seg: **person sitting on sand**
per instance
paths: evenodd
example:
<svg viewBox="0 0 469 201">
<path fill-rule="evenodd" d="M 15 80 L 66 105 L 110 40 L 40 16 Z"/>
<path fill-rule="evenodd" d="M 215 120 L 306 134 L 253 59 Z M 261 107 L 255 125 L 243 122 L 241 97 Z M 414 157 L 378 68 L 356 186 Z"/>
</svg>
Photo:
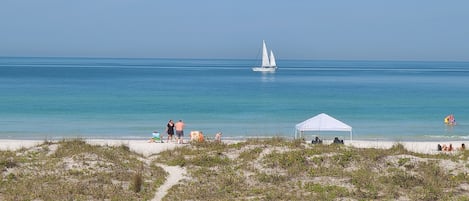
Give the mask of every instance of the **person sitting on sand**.
<svg viewBox="0 0 469 201">
<path fill-rule="evenodd" d="M 312 144 L 322 144 L 322 140 L 320 139 L 318 139 L 320 138 L 316 136 L 314 140 L 312 140 Z"/>
<path fill-rule="evenodd" d="M 157 131 L 153 131 L 152 136 L 152 138 L 147 142 L 152 143 L 159 142 L 163 143 L 163 140 L 162 140 L 159 132 Z"/>
<path fill-rule="evenodd" d="M 452 144 L 449 144 L 449 146 L 447 146 L 444 144 L 443 143 L 442 150 L 445 151 L 453 151 L 453 148 Z"/>
<path fill-rule="evenodd" d="M 442 147 L 442 151 L 447 151 L 448 150 L 448 146 L 445 144 L 443 144 Z"/>
<path fill-rule="evenodd" d="M 437 151 L 442 151 L 442 147 L 439 143 L 437 146 Z"/>
<path fill-rule="evenodd" d="M 461 151 L 464 151 L 465 149 L 465 145 L 466 144 L 462 143 L 460 148 L 457 150 Z"/>
<path fill-rule="evenodd" d="M 336 144 L 344 144 L 343 140 L 339 140 L 339 138 L 337 137 L 335 137 L 333 143 Z"/>
</svg>

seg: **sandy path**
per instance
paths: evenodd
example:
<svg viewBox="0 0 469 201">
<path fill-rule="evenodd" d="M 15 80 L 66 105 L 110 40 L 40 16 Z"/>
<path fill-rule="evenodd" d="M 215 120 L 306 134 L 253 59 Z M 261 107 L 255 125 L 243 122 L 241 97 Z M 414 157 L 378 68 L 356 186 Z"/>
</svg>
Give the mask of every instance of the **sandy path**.
<svg viewBox="0 0 469 201">
<path fill-rule="evenodd" d="M 165 171 L 169 173 L 169 174 L 164 184 L 161 186 L 159 188 L 155 194 L 155 197 L 151 200 L 154 201 L 160 201 L 167 194 L 169 189 L 173 186 L 179 183 L 181 180 L 186 178 L 185 173 L 186 175 L 186 171 L 185 169 L 178 166 L 168 166 L 161 164 L 156 164 L 161 167 L 165 170 Z"/>
<path fill-rule="evenodd" d="M 143 155 L 146 163 L 150 163 L 156 156 L 153 155 L 166 150 L 170 150 L 180 146 L 187 146 L 187 144 L 181 145 L 173 143 L 149 143 L 145 140 L 85 140 L 90 144 L 94 145 L 109 146 L 117 146 L 124 145 L 128 146 L 130 150 L 134 151 Z M 187 178 L 185 169 L 178 166 L 168 166 L 161 164 L 155 164 L 161 167 L 169 174 L 164 184 L 160 186 L 152 200 L 157 201 L 161 200 L 167 193 L 170 188 L 175 185 L 183 179 Z M 38 145 L 45 142 L 42 140 L 10 140 L 0 139 L 0 150 L 9 150 L 13 151 L 18 150 L 22 148 L 30 148 Z M 53 149 L 56 149 L 56 145 Z"/>
</svg>

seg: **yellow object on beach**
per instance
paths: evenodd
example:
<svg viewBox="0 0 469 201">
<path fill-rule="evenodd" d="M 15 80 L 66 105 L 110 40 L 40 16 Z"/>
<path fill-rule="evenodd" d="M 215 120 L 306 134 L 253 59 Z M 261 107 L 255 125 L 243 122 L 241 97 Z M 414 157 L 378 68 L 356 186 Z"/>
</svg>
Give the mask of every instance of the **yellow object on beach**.
<svg viewBox="0 0 469 201">
<path fill-rule="evenodd" d="M 190 136 L 191 141 L 202 142 L 204 141 L 204 136 L 202 132 L 200 131 L 191 131 Z"/>
</svg>

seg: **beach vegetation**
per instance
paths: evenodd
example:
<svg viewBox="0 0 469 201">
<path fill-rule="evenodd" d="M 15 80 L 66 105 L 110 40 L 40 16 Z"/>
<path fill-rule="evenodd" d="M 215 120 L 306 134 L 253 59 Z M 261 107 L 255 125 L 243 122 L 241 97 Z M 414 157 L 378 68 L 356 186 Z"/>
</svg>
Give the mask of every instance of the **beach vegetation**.
<svg viewBox="0 0 469 201">
<path fill-rule="evenodd" d="M 254 147 L 256 148 L 248 149 L 240 153 L 238 158 L 239 160 L 243 160 L 247 162 L 252 161 L 258 158 L 262 152 L 264 150 L 260 147 Z"/>
<path fill-rule="evenodd" d="M 459 151 L 448 154 L 431 154 L 413 153 L 398 142 L 389 149 L 363 148 L 332 144 L 312 144 L 301 141 L 275 137 L 271 139 L 251 139 L 235 143 L 216 143 L 208 141 L 181 146 L 147 157 L 135 153 L 126 145 L 114 147 L 91 145 L 80 139 L 62 140 L 58 142 L 48 142 L 35 147 L 13 151 L 0 151 L 0 168 L 2 172 L 2 178 L 0 182 L 0 198 L 5 200 L 151 200 L 158 187 L 164 183 L 168 174 L 158 164 L 184 167 L 188 177 L 170 188 L 163 200 L 469 200 L 469 171 L 467 151 Z"/>
<path fill-rule="evenodd" d="M 406 163 L 410 161 L 410 158 L 400 158 L 398 161 L 398 165 L 401 166 L 405 165 Z"/>
<path fill-rule="evenodd" d="M 5 171 L 9 168 L 13 168 L 17 166 L 19 164 L 15 161 L 18 160 L 16 156 L 15 158 L 15 153 L 10 151 L 4 151 L 6 152 L 1 152 L 0 161 L 0 170 Z"/>
<path fill-rule="evenodd" d="M 185 148 L 194 150 L 188 154 L 180 151 L 169 150 L 161 153 L 157 159 L 159 163 L 170 163 L 175 158 L 181 157 L 191 179 L 173 187 L 163 200 L 345 200 L 440 200 L 467 199 L 469 191 L 464 190 L 468 180 L 466 162 L 460 158 L 462 153 L 456 154 L 448 154 L 444 156 L 409 152 L 402 144 L 397 143 L 388 149 L 360 148 L 331 144 L 318 144 L 314 145 L 275 137 L 271 139 L 251 139 L 238 143 L 212 147 L 209 143 Z M 456 158 L 460 163 L 460 169 L 454 170 L 444 166 L 443 160 L 452 161 Z M 196 187 L 201 190 L 195 191 L 187 190 Z M 171 157 L 160 157 L 170 155 Z"/>
<path fill-rule="evenodd" d="M 136 193 L 138 193 L 142 190 L 143 182 L 143 177 L 142 170 L 137 170 L 133 175 L 131 182 L 130 189 Z M 142 167 L 141 169 L 143 169 Z"/>
<path fill-rule="evenodd" d="M 395 154 L 405 154 L 409 152 L 407 151 L 402 143 L 396 143 L 387 151 L 389 151 Z"/>
<path fill-rule="evenodd" d="M 346 188 L 338 186 L 332 185 L 323 185 L 311 182 L 308 182 L 304 184 L 303 189 L 312 193 L 317 200 L 334 200 L 338 198 L 343 198 L 349 196 L 349 192 Z"/>
<path fill-rule="evenodd" d="M 29 149 L 22 149 L 14 152 L 0 151 L 0 164 L 3 173 L 0 185 L 0 199 L 5 200 L 148 200 L 153 198 L 155 191 L 164 181 L 167 174 L 161 167 L 145 163 L 141 156 L 132 152 L 127 148 L 91 145 L 80 139 L 69 139 L 53 143 L 47 142 Z"/>
</svg>

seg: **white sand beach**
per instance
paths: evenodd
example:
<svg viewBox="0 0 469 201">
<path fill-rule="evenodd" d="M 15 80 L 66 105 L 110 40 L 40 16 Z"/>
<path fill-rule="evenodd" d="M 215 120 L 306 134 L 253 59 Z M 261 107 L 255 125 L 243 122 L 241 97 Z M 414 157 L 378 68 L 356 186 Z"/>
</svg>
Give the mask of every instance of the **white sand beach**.
<svg viewBox="0 0 469 201">
<path fill-rule="evenodd" d="M 93 145 L 98 145 L 105 146 L 103 145 L 112 146 L 117 146 L 124 145 L 128 146 L 130 150 L 143 155 L 147 157 L 153 154 L 157 154 L 158 153 L 166 150 L 175 148 L 177 146 L 183 146 L 186 144 L 166 143 L 150 143 L 145 140 L 123 140 L 101 139 L 87 139 L 86 142 Z M 4 139 L 0 139 L 0 150 L 8 150 L 13 151 L 18 150 L 22 148 L 28 148 L 36 146 L 44 142 L 44 140 L 18 140 Z"/>
<path fill-rule="evenodd" d="M 418 153 L 429 154 L 435 154 L 440 153 L 437 149 L 437 144 L 446 145 L 452 144 L 455 150 L 460 147 L 462 143 L 468 144 L 464 141 L 397 141 L 375 140 L 354 140 L 352 141 L 345 141 L 345 145 L 360 148 L 374 148 L 387 149 L 398 143 L 402 144 L 407 150 Z M 189 145 L 187 144 L 178 144 L 174 142 L 164 143 L 150 143 L 146 140 L 123 140 L 115 139 L 117 140 L 109 139 L 88 139 L 85 141 L 93 145 L 98 145 L 117 146 L 124 145 L 128 146 L 130 150 L 147 157 L 161 152 L 167 150 L 173 149 L 176 147 Z M 44 142 L 43 140 L 22 140 L 4 139 L 0 139 L 0 150 L 17 150 L 23 148 L 29 148 L 40 144 Z M 235 143 L 240 141 L 223 141 L 226 143 Z M 324 141 L 325 144 L 329 144 L 333 142 Z"/>
<path fill-rule="evenodd" d="M 398 143 L 402 144 L 407 150 L 412 152 L 426 154 L 437 154 L 442 152 L 437 149 L 438 144 L 445 145 L 449 146 L 451 143 L 455 151 L 460 147 L 462 143 L 468 144 L 463 141 L 381 141 L 375 140 L 377 141 L 367 140 L 354 140 L 351 142 L 345 142 L 346 146 L 351 146 L 359 148 L 368 148 L 389 149 L 394 145 Z"/>
</svg>

